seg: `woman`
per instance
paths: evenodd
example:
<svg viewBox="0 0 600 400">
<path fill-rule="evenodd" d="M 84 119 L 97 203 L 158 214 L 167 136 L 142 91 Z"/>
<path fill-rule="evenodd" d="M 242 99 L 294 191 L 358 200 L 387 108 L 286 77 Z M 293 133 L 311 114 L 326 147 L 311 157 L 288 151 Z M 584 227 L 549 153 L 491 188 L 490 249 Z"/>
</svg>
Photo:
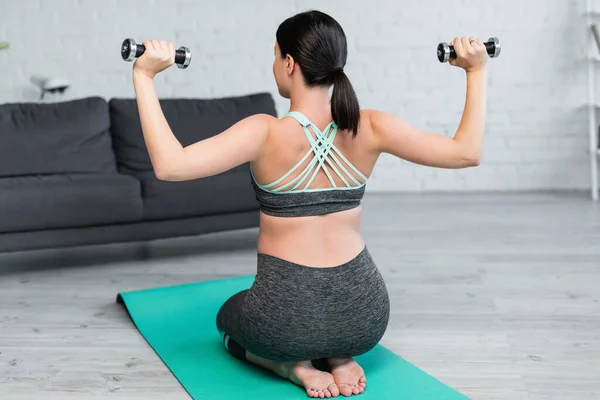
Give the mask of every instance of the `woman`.
<svg viewBox="0 0 600 400">
<path fill-rule="evenodd" d="M 324 398 L 364 393 L 366 382 L 363 370 L 352 358 L 373 348 L 385 333 L 389 316 L 389 300 L 385 285 L 360 233 L 361 201 L 367 181 L 381 153 L 388 153 L 421 165 L 445 168 L 464 168 L 478 165 L 483 143 L 486 104 L 487 56 L 483 42 L 476 38 L 455 38 L 453 42 L 458 57 L 449 64 L 466 70 L 467 95 L 464 113 L 456 134 L 451 138 L 421 130 L 388 113 L 372 110 L 361 110 L 353 88 L 343 69 L 346 63 L 347 47 L 344 31 L 333 18 L 317 10 L 298 14 L 284 21 L 277 29 L 273 72 L 280 95 L 290 100 L 290 112 L 280 119 L 267 115 L 254 115 L 240 121 L 221 133 L 184 148 L 173 135 L 161 110 L 153 83 L 154 76 L 174 63 L 175 46 L 164 41 L 145 41 L 146 52 L 134 64 L 133 77 L 143 132 L 157 179 L 175 181 L 196 179 L 221 173 L 246 162 L 250 163 L 251 180 L 261 206 L 257 274 L 252 288 L 235 295 L 224 304 L 217 317 L 217 326 L 226 347 L 234 356 L 267 369 L 305 388 L 308 396 Z M 316 369 L 312 361 L 325 362 L 326 368 Z"/>
</svg>

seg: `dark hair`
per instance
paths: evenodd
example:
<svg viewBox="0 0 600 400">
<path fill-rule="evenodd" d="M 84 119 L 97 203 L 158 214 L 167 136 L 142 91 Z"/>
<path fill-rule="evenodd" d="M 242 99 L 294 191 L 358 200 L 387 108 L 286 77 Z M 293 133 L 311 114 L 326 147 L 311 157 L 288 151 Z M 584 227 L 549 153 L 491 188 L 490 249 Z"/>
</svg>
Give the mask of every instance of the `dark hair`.
<svg viewBox="0 0 600 400">
<path fill-rule="evenodd" d="M 331 101 L 331 109 L 333 120 L 341 130 L 351 130 L 354 138 L 357 134 L 360 116 L 360 111 L 357 97 L 351 83 L 343 70 L 347 59 L 347 45 L 345 33 L 337 21 L 323 12 L 312 10 L 291 17 L 282 22 L 276 31 L 276 39 L 283 57 L 289 54 L 300 67 L 306 84 L 310 87 L 319 86 L 333 86 Z"/>
</svg>

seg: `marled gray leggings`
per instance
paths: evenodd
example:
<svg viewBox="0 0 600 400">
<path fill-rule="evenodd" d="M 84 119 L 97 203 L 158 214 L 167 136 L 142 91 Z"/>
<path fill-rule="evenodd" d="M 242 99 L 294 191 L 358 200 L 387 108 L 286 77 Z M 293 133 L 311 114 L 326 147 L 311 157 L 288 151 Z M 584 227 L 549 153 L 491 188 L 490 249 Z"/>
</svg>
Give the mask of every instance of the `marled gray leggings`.
<svg viewBox="0 0 600 400">
<path fill-rule="evenodd" d="M 389 296 L 384 282 L 366 246 L 362 252 L 349 262 L 330 268 L 314 268 L 297 264 L 272 256 L 259 253 L 256 278 L 251 288 L 238 293 L 227 300 L 217 314 L 217 328 L 222 335 L 226 347 L 236 357 L 245 359 L 245 350 L 264 358 L 277 361 L 315 360 L 330 357 L 348 357 L 360 355 L 372 349 L 381 339 L 387 327 L 389 316 Z"/>
</svg>

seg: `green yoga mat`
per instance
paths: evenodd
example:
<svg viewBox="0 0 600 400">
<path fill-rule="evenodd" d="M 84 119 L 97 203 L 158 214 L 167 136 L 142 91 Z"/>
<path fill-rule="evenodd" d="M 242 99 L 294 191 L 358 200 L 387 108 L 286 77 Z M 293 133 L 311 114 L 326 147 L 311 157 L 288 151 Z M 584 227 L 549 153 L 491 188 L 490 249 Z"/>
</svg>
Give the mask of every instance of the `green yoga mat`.
<svg viewBox="0 0 600 400">
<path fill-rule="evenodd" d="M 117 301 L 124 304 L 138 330 L 187 391 L 193 399 L 203 400 L 224 399 L 229 400 L 278 399 L 294 399 L 303 400 L 309 398 L 303 389 L 269 372 L 235 358 L 225 350 L 215 325 L 216 315 L 221 305 L 232 295 L 251 286 L 255 276 L 241 277 L 122 293 L 117 296 Z M 383 347 L 379 346 L 356 359 L 364 368 L 367 379 L 367 387 L 364 394 L 359 395 L 358 399 L 429 400 L 455 400 L 467 398 Z"/>
</svg>

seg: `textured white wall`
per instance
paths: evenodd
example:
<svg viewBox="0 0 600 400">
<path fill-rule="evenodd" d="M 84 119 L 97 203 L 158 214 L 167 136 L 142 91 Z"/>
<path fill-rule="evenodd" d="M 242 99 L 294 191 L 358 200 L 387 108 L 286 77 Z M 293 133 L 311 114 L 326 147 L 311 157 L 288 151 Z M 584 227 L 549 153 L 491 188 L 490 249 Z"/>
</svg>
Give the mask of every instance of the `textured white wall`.
<svg viewBox="0 0 600 400">
<path fill-rule="evenodd" d="M 420 191 L 425 190 L 490 190 L 587 188 L 590 184 L 587 157 L 586 89 L 584 0 L 431 0 L 425 1 L 363 0 L 264 0 L 258 1 L 224 0 L 119 1 L 113 0 L 0 0 L 0 40 L 10 41 L 11 48 L 0 51 L 0 102 L 37 101 L 38 94 L 29 82 L 30 75 L 37 74 L 68 78 L 73 85 L 63 99 L 95 95 L 106 97 L 133 97 L 130 75 L 131 64 L 121 61 L 118 50 L 123 39 L 165 39 L 192 48 L 194 61 L 188 70 L 170 69 L 156 78 L 160 97 L 219 97 L 266 91 L 275 95 L 279 114 L 286 111 L 287 101 L 278 97 L 271 72 L 275 31 L 281 21 L 299 11 L 314 8 L 330 13 L 343 25 L 349 40 L 349 58 L 346 70 L 356 89 L 362 106 L 392 112 L 417 126 L 451 136 L 458 125 L 464 104 L 465 80 L 463 71 L 438 62 L 434 55 L 437 44 L 457 36 L 500 37 L 503 48 L 501 57 L 489 62 L 489 109 L 484 159 L 478 168 L 454 171 L 415 166 L 391 157 L 382 157 L 368 186 L 370 190 Z"/>
</svg>

